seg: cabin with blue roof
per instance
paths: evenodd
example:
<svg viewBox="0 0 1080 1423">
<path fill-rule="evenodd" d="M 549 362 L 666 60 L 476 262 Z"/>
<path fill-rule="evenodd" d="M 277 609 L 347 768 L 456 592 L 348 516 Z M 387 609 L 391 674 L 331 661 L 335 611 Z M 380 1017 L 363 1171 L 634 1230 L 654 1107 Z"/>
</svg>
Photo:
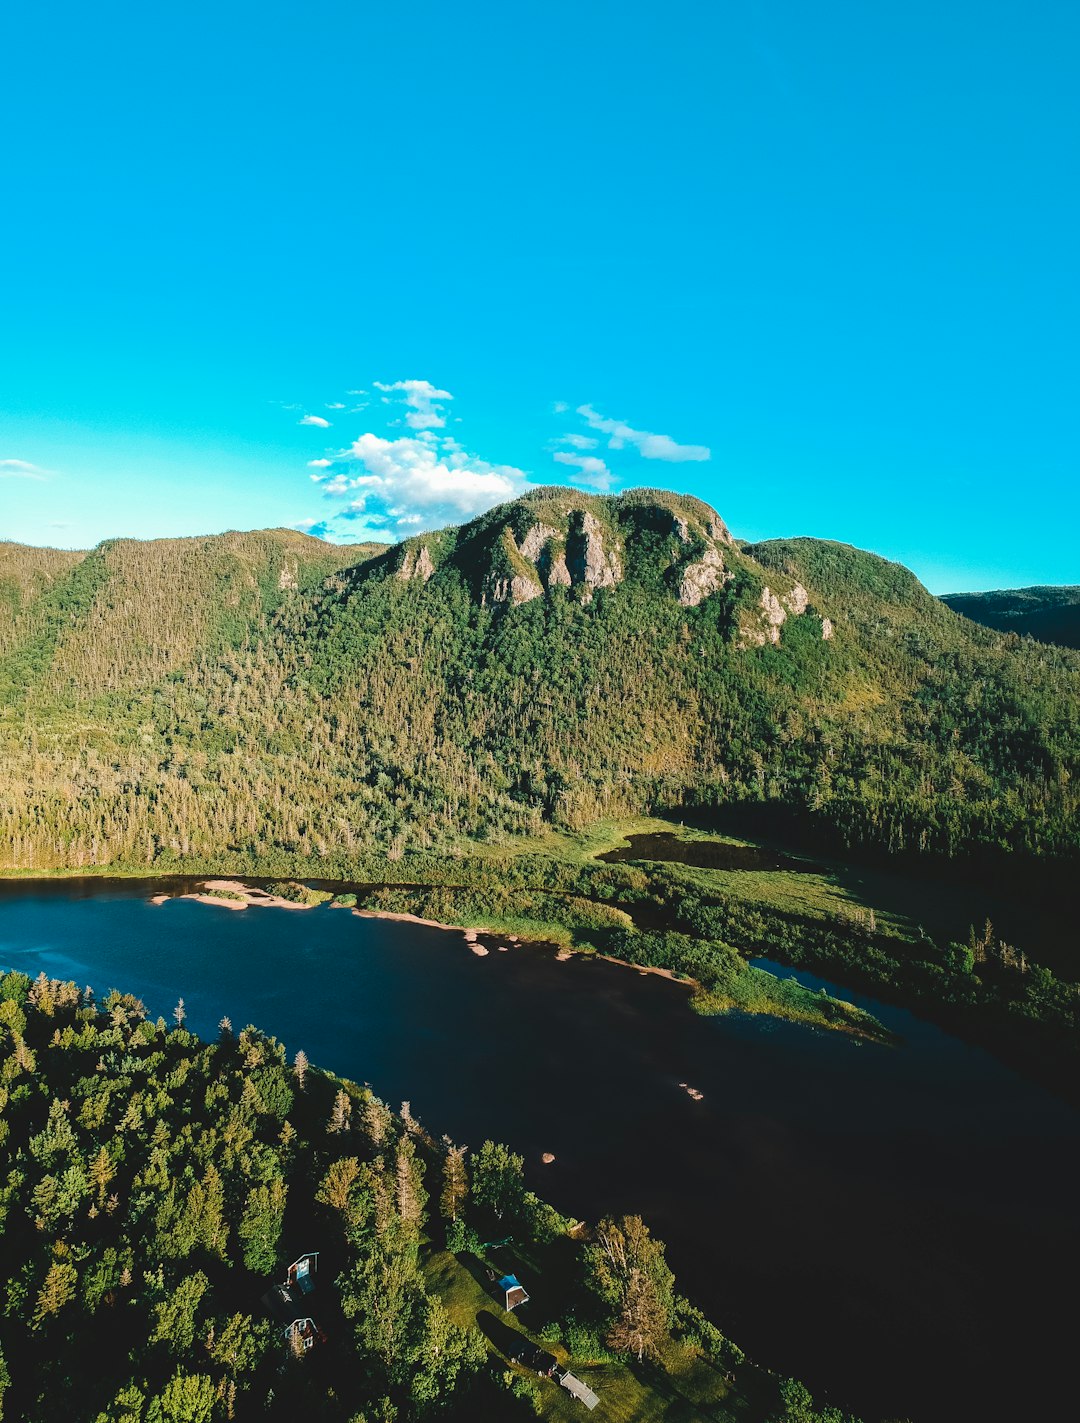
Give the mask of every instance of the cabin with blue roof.
<svg viewBox="0 0 1080 1423">
<path fill-rule="evenodd" d="M 529 1299 L 529 1295 L 514 1274 L 506 1274 L 498 1282 L 498 1289 L 503 1292 L 506 1312 L 510 1312 L 520 1305 L 527 1303 Z"/>
</svg>

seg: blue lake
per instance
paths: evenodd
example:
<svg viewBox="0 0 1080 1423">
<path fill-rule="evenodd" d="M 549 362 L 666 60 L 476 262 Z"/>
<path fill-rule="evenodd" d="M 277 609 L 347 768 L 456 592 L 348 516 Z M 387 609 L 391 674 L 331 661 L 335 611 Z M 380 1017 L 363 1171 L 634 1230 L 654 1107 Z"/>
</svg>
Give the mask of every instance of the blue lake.
<svg viewBox="0 0 1080 1423">
<path fill-rule="evenodd" d="M 357 917 L 341 909 L 236 911 L 180 900 L 152 906 L 146 897 L 170 884 L 97 879 L 0 882 L 0 966 L 136 993 L 157 1017 L 185 998 L 189 1027 L 212 1036 L 223 1013 L 238 1027 L 252 1021 L 336 1073 L 367 1081 L 394 1106 L 406 1098 L 429 1129 L 476 1145 L 491 1135 L 524 1154 L 530 1184 L 561 1209 L 590 1219 L 604 1212 L 639 1211 L 666 1242 L 681 1287 L 761 1363 L 804 1378 L 820 1396 L 871 1417 L 999 1420 L 1046 1416 L 1070 1396 L 1074 1309 L 1062 1306 L 1080 1261 L 1076 1212 L 1080 1113 L 977 1050 L 900 1010 L 848 993 L 902 1037 L 890 1048 L 768 1019 L 697 1017 L 684 986 L 580 955 L 560 963 L 549 948 L 523 945 L 477 957 L 459 932 Z M 695 1102 L 680 1083 L 704 1093 Z"/>
</svg>

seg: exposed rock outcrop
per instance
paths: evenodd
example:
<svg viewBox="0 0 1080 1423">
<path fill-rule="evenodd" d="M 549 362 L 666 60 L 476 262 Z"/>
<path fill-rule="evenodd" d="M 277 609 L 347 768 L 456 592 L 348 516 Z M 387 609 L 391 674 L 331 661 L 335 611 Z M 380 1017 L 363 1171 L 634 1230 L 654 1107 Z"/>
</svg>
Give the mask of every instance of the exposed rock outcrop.
<svg viewBox="0 0 1080 1423">
<path fill-rule="evenodd" d="M 397 570 L 396 576 L 405 581 L 410 581 L 418 578 L 425 583 L 435 573 L 435 567 L 426 544 L 407 550 L 404 557 Z"/>
<path fill-rule="evenodd" d="M 725 523 L 715 512 L 710 510 L 708 518 L 707 530 L 709 535 L 715 542 L 734 547 L 735 541 Z"/>
<path fill-rule="evenodd" d="M 571 582 L 585 587 L 587 601 L 593 589 L 613 586 L 621 580 L 623 575 L 621 557 L 617 547 L 606 548 L 604 532 L 599 522 L 589 510 L 580 510 L 572 515 L 572 527 L 567 539 L 566 562 Z"/>
<path fill-rule="evenodd" d="M 521 573 L 506 576 L 490 575 L 482 593 L 482 603 L 508 603 L 514 605 L 522 604 L 542 595 L 543 589 L 540 583 Z"/>
<path fill-rule="evenodd" d="M 758 606 L 749 617 L 743 617 L 740 621 L 738 632 L 738 645 L 743 648 L 770 644 L 777 645 L 780 641 L 782 629 L 789 615 L 800 616 L 806 614 L 809 608 L 809 594 L 801 584 L 795 583 L 791 590 L 778 596 L 767 586 L 763 587 Z M 828 617 L 820 617 L 821 638 L 826 641 L 832 638 L 834 630 L 833 622 Z"/>
<path fill-rule="evenodd" d="M 782 594 L 780 600 L 788 613 L 796 615 L 800 615 L 805 612 L 809 601 L 809 596 L 806 589 L 800 583 L 795 583 L 791 591 L 786 594 Z"/>
<path fill-rule="evenodd" d="M 572 583 L 564 552 L 560 550 L 556 551 L 549 542 L 541 551 L 537 562 L 545 587 L 550 588 L 557 585 L 569 587 Z"/>
<path fill-rule="evenodd" d="M 781 629 L 787 617 L 787 612 L 780 600 L 766 585 L 762 590 L 758 606 L 752 618 L 744 618 L 739 624 L 739 645 L 743 647 L 763 646 L 769 643 L 776 645 L 780 642 Z"/>
<path fill-rule="evenodd" d="M 296 561 L 287 559 L 283 564 L 280 570 L 278 580 L 278 591 L 295 591 L 299 589 L 298 571 Z"/>
<path fill-rule="evenodd" d="M 725 570 L 722 554 L 714 547 L 708 547 L 701 560 L 687 565 L 683 571 L 679 586 L 678 601 L 683 607 L 695 607 L 726 584 L 734 576 Z"/>
<path fill-rule="evenodd" d="M 558 537 L 558 531 L 539 521 L 530 528 L 518 546 L 521 555 L 533 563 L 537 563 L 542 551 L 551 539 Z"/>
</svg>

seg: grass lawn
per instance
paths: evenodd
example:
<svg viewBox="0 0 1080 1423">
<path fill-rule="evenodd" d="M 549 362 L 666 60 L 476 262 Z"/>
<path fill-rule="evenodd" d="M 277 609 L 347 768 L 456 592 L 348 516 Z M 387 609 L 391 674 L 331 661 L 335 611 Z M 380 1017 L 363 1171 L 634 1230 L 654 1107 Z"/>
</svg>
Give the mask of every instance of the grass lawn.
<svg viewBox="0 0 1080 1423">
<path fill-rule="evenodd" d="M 553 1354 L 600 1397 L 600 1404 L 592 1414 L 554 1380 L 540 1379 L 516 1365 L 511 1365 L 489 1340 L 489 1351 L 508 1368 L 537 1382 L 542 1398 L 542 1417 L 562 1423 L 582 1423 L 591 1417 L 609 1423 L 649 1423 L 653 1420 L 686 1423 L 699 1419 L 727 1423 L 731 1420 L 756 1420 L 763 1416 L 741 1391 L 744 1374 L 756 1375 L 758 1371 L 743 1365 L 738 1383 L 730 1386 L 719 1372 L 695 1352 L 671 1341 L 660 1364 L 630 1365 L 625 1363 L 571 1359 L 563 1345 L 544 1343 L 528 1326 L 539 1327 L 545 1322 L 539 1313 L 530 1321 L 528 1304 L 522 1317 L 508 1315 L 456 1257 L 444 1251 L 431 1254 L 425 1266 L 430 1287 L 439 1295 L 454 1322 L 462 1326 L 475 1325 L 479 1317 L 494 1315 L 500 1325 L 525 1334 Z"/>
</svg>

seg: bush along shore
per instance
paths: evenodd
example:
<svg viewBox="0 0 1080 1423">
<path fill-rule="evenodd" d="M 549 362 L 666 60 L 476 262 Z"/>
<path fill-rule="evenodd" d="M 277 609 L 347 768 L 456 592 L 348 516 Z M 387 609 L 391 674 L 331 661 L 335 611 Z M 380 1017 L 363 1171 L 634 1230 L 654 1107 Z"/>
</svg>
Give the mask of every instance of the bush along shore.
<svg viewBox="0 0 1080 1423">
<path fill-rule="evenodd" d="M 870 1017 L 834 996 L 817 994 L 749 966 L 746 960 L 761 957 L 826 976 L 883 1000 L 913 1009 L 974 1044 L 982 1045 L 1043 1084 L 1075 1100 L 1080 1099 L 1080 985 L 1038 962 L 1036 955 L 1001 938 L 974 905 L 963 937 L 924 928 L 919 880 L 911 882 L 909 914 L 881 913 L 843 891 L 832 868 L 809 865 L 815 872 L 728 872 L 679 863 L 601 861 L 596 855 L 624 843 L 627 828 L 671 826 L 662 821 L 603 822 L 579 836 L 552 836 L 498 846 L 466 845 L 456 855 L 424 853 L 312 857 L 226 855 L 210 860 L 164 856 L 153 865 L 99 866 L 93 873 L 160 879 L 165 872 L 183 875 L 185 890 L 198 889 L 197 875 L 240 875 L 245 885 L 281 893 L 309 903 L 326 896 L 375 912 L 411 915 L 429 922 L 552 942 L 575 951 L 602 953 L 639 966 L 659 968 L 696 983 L 694 1005 L 705 1011 L 763 1012 L 885 1039 L 889 1035 Z"/>
<path fill-rule="evenodd" d="M 472 1150 L 430 1134 L 405 1104 L 394 1113 L 367 1087 L 333 1077 L 250 1025 L 238 1031 L 224 1019 L 217 1042 L 202 1041 L 185 1027 L 182 1003 L 170 1023 L 149 1020 L 140 1001 L 116 991 L 100 1002 L 70 982 L 0 974 L 0 1269 L 4 1282 L 4 1350 L 0 1358 L 0 1418 L 85 1420 L 89 1423 L 216 1423 L 220 1420 L 303 1417 L 339 1423 L 402 1423 L 425 1418 L 571 1419 L 585 1414 L 560 1375 L 601 1396 L 605 1417 L 856 1423 L 834 1407 L 816 1408 L 806 1388 L 756 1367 L 678 1292 L 660 1244 L 634 1215 L 588 1225 L 559 1215 L 527 1187 L 521 1158 L 491 1140 Z"/>
</svg>

